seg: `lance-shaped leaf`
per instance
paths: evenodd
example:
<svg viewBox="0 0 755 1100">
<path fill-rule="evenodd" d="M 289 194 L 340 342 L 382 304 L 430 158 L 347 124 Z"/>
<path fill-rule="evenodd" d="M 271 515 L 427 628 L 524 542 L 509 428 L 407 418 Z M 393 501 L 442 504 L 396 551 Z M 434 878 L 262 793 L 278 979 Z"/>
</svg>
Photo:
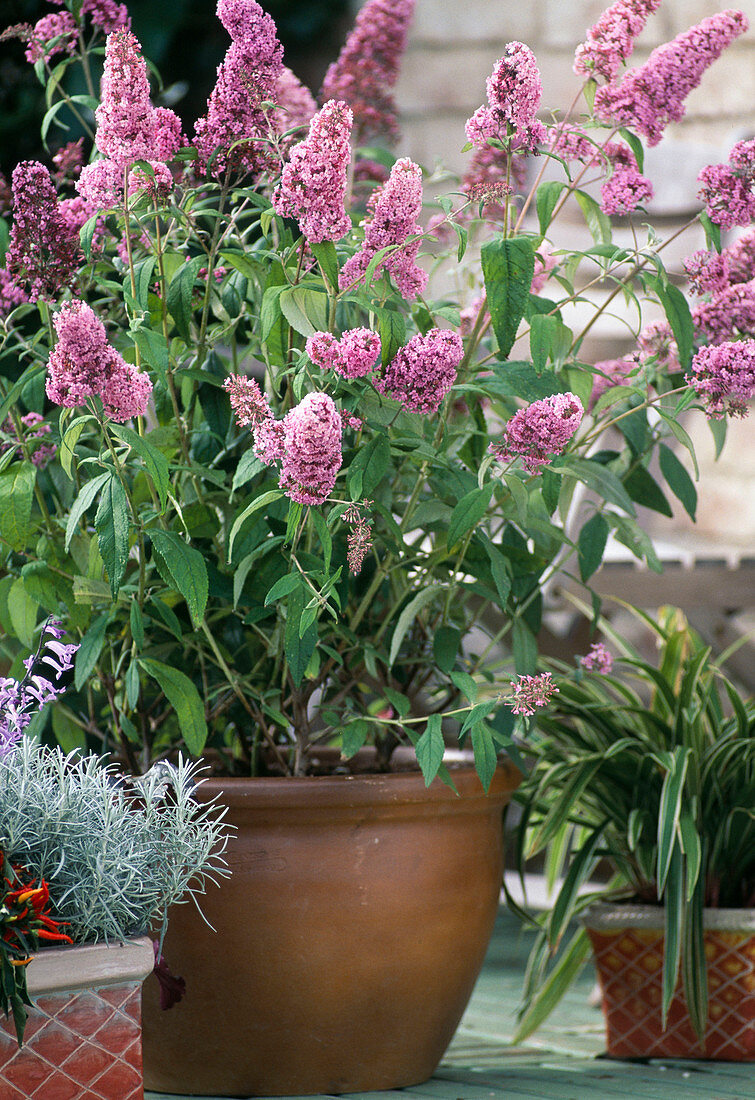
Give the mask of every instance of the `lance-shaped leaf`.
<svg viewBox="0 0 755 1100">
<path fill-rule="evenodd" d="M 193 756 L 201 753 L 206 742 L 208 733 L 202 701 L 194 683 L 181 671 L 151 658 L 140 658 L 138 663 L 159 685 L 175 711 L 186 747 Z"/>
<path fill-rule="evenodd" d="M 154 550 L 161 558 L 176 589 L 184 597 L 195 627 L 199 626 L 203 618 L 208 596 L 208 573 L 203 555 L 174 532 L 155 529 L 149 531 Z"/>
<path fill-rule="evenodd" d="M 513 237 L 506 240 L 500 239 L 487 242 L 481 249 L 481 260 L 489 311 L 502 358 L 506 358 L 512 347 L 527 304 L 534 271 L 535 256 L 531 240 L 525 237 Z"/>
<path fill-rule="evenodd" d="M 116 597 L 125 573 L 128 558 L 129 542 L 129 512 L 126 494 L 117 476 L 113 472 L 104 484 L 95 518 L 95 528 L 97 532 L 100 552 L 108 574 L 112 596 Z"/>
</svg>

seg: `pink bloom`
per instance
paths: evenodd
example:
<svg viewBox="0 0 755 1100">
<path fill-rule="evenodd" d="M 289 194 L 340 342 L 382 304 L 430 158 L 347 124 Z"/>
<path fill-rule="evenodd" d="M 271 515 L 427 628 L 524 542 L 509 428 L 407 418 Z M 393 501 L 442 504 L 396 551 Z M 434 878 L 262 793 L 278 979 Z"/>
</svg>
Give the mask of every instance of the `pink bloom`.
<svg viewBox="0 0 755 1100">
<path fill-rule="evenodd" d="M 655 12 L 660 4 L 660 0 L 617 0 L 601 16 L 595 25 L 588 30 L 586 42 L 578 47 L 575 56 L 574 72 L 595 79 L 602 76 L 607 83 L 613 81 L 621 65 L 632 53 L 635 40 L 642 31 L 649 15 Z"/>
<path fill-rule="evenodd" d="M 703 169 L 698 176 L 701 187 L 698 195 L 705 202 L 708 216 L 725 230 L 738 226 L 749 226 L 755 218 L 755 140 L 737 142 L 730 154 L 728 164 L 711 165 Z"/>
<path fill-rule="evenodd" d="M 109 34 L 121 29 L 130 30 L 131 21 L 125 4 L 116 2 L 112 0 L 82 0 L 81 9 L 81 15 L 89 15 L 91 22 L 103 32 Z"/>
<path fill-rule="evenodd" d="M 265 465 L 272 465 L 281 459 L 283 452 L 283 424 L 275 420 L 267 398 L 262 392 L 256 380 L 244 376 L 232 375 L 224 381 L 224 387 L 229 394 L 231 406 L 238 424 L 250 428 L 253 435 L 255 453 Z"/>
<path fill-rule="evenodd" d="M 664 369 L 669 373 L 676 373 L 681 369 L 678 354 L 678 349 L 670 327 L 666 322 L 652 322 L 641 331 L 638 338 L 638 344 L 640 351 L 640 361 L 644 364 L 651 360 L 655 360 L 656 368 Z"/>
<path fill-rule="evenodd" d="M 522 157 L 512 156 L 505 150 L 486 144 L 475 148 L 462 182 L 462 189 L 473 202 L 484 204 L 484 216 L 494 218 L 503 217 L 506 199 L 516 189 L 523 190 L 526 180 L 526 170 Z"/>
<path fill-rule="evenodd" d="M 736 283 L 715 296 L 708 302 L 702 302 L 691 311 L 697 333 L 716 343 L 733 338 L 737 335 L 755 335 L 755 279 L 745 283 Z"/>
<path fill-rule="evenodd" d="M 568 162 L 579 161 L 589 163 L 600 157 L 600 151 L 595 142 L 589 139 L 584 131 L 577 125 L 565 123 L 560 123 L 548 131 L 550 151 L 561 157 Z"/>
<path fill-rule="evenodd" d="M 725 251 L 720 254 L 704 250 L 700 250 L 683 259 L 683 265 L 690 281 L 691 288 L 698 294 L 710 293 L 714 294 L 719 293 L 727 289 L 729 285 L 729 262 Z"/>
<path fill-rule="evenodd" d="M 134 168 L 129 172 L 128 181 L 128 195 L 146 193 L 153 201 L 166 200 L 174 189 L 174 181 L 172 173 L 166 164 L 157 161 L 151 162 L 152 174 L 141 168 Z"/>
<path fill-rule="evenodd" d="M 69 179 L 75 179 L 80 174 L 83 164 L 83 137 L 78 140 L 66 143 L 53 155 L 52 160 L 56 167 L 55 178 L 58 183 L 62 183 Z"/>
<path fill-rule="evenodd" d="M 552 254 L 552 246 L 547 240 L 543 240 L 538 246 L 535 255 L 535 264 L 534 273 L 530 289 L 531 294 L 539 294 L 548 280 L 552 271 L 557 267 L 557 259 Z"/>
<path fill-rule="evenodd" d="M 707 18 L 669 43 L 655 49 L 645 64 L 628 72 L 620 82 L 608 84 L 598 89 L 594 103 L 596 115 L 603 121 L 612 125 L 633 127 L 646 136 L 650 145 L 657 145 L 667 124 L 680 121 L 685 112 L 684 100 L 699 84 L 705 71 L 732 41 L 747 30 L 748 22 L 742 11 L 729 10 Z"/>
<path fill-rule="evenodd" d="M 96 210 L 102 210 L 113 209 L 119 205 L 123 184 L 123 175 L 118 164 L 107 159 L 101 159 L 84 166 L 75 186 L 82 198 Z"/>
<path fill-rule="evenodd" d="M 752 227 L 734 242 L 724 250 L 729 273 L 729 279 L 732 284 L 746 282 L 755 278 L 755 227 Z"/>
<path fill-rule="evenodd" d="M 517 412 L 506 424 L 504 438 L 502 444 L 491 444 L 490 451 L 502 461 L 507 462 L 520 456 L 528 473 L 537 474 L 554 456 L 562 453 L 581 423 L 584 410 L 579 398 L 570 393 L 556 395 L 533 402 Z"/>
<path fill-rule="evenodd" d="M 451 389 L 456 379 L 457 370 L 463 356 L 463 345 L 458 333 L 449 330 L 431 329 L 426 335 L 418 334 L 399 350 L 393 360 L 389 363 L 381 380 L 375 382 L 375 387 L 379 392 L 387 394 L 402 405 L 409 412 L 426 414 L 436 412 L 445 396 Z"/>
<path fill-rule="evenodd" d="M 580 663 L 584 669 L 606 675 L 610 673 L 613 667 L 613 657 L 603 642 L 592 643 L 590 650 L 586 655 L 580 657 Z"/>
<path fill-rule="evenodd" d="M 530 152 L 547 137 L 545 128 L 535 117 L 542 94 L 541 80 L 535 57 L 526 45 L 515 41 L 507 44 L 504 56 L 497 61 L 486 83 L 488 106 L 483 106 L 467 121 L 465 129 L 468 140 L 478 147 L 484 146 L 492 138 L 508 143 L 511 138 L 511 149 L 519 148 Z"/>
<path fill-rule="evenodd" d="M 553 695 L 559 690 L 553 681 L 550 673 L 544 673 L 535 676 L 525 675 L 520 676 L 516 682 L 512 682 L 512 695 L 506 702 L 511 708 L 513 713 L 525 716 L 530 716 L 536 713 L 536 709 L 547 706 Z"/>
<path fill-rule="evenodd" d="M 25 54 L 27 59 L 31 64 L 41 60 L 47 62 L 59 52 L 71 55 L 75 52 L 78 33 L 75 20 L 69 11 L 47 14 L 37 22 L 32 30 Z"/>
<path fill-rule="evenodd" d="M 629 215 L 642 204 L 653 198 L 653 188 L 651 182 L 635 168 L 617 167 L 601 187 L 601 208 L 606 215 Z"/>
<path fill-rule="evenodd" d="M 469 306 L 460 311 L 459 335 L 463 337 L 470 336 L 478 320 L 481 309 L 486 306 L 487 298 L 483 295 L 479 295 L 473 300 Z M 485 318 L 490 317 L 486 308 L 485 308 Z"/>
<path fill-rule="evenodd" d="M 282 216 L 296 218 L 305 237 L 312 243 L 338 240 L 346 234 L 352 225 L 344 206 L 347 186 L 347 174 L 350 157 L 349 139 L 353 116 L 345 103 L 328 101 L 311 121 L 307 138 L 293 147 L 272 200 L 276 212 Z"/>
<path fill-rule="evenodd" d="M 141 55 L 139 42 L 130 31 L 121 29 L 107 37 L 104 70 L 101 85 L 101 102 L 96 111 L 97 128 L 95 141 L 100 152 L 122 171 L 125 166 L 136 160 L 151 160 L 153 154 L 156 130 L 154 109 L 151 104 L 146 63 Z"/>
<path fill-rule="evenodd" d="M 144 414 L 152 387 L 151 381 L 131 364 L 127 364 L 116 350 L 108 344 L 104 326 L 87 304 L 77 300 L 65 302 L 53 320 L 58 340 L 49 357 L 46 391 L 50 400 L 65 407 L 82 406 L 88 397 L 99 395 L 102 399 L 106 415 L 117 421 L 124 421 L 134 416 Z"/>
<path fill-rule="evenodd" d="M 154 135 L 151 160 L 166 162 L 171 161 L 179 149 L 188 144 L 188 140 L 183 132 L 181 118 L 173 111 L 164 107 L 154 108 L 153 116 L 154 126 Z"/>
<path fill-rule="evenodd" d="M 13 222 L 6 259 L 7 270 L 18 284 L 29 283 L 31 300 L 56 297 L 62 288 L 72 285 L 80 255 L 78 233 L 71 229 L 59 207 L 51 177 L 46 167 L 35 161 L 22 161 L 15 167 L 12 177 L 13 203 Z"/>
<path fill-rule="evenodd" d="M 726 415 L 745 417 L 748 412 L 747 404 L 755 394 L 755 340 L 746 340 L 735 342 L 726 342 L 713 346 L 703 347 L 693 357 L 690 373 L 686 375 L 686 379 L 702 400 L 708 417 L 717 419 Z"/>
<path fill-rule="evenodd" d="M 217 12 L 233 41 L 217 71 L 217 82 L 210 96 L 206 115 L 195 123 L 195 142 L 200 158 L 200 168 L 206 170 L 213 155 L 217 153 L 212 165 L 213 174 L 220 175 L 227 167 L 242 168 L 258 175 L 272 162 L 268 147 L 255 138 L 266 138 L 270 127 L 260 103 L 275 99 L 276 85 L 282 70 L 282 47 L 277 38 L 274 20 L 253 0 L 219 0 Z M 242 142 L 230 152 L 230 146 L 237 142 Z"/>
<path fill-rule="evenodd" d="M 307 340 L 306 350 L 310 359 L 323 369 L 331 369 L 348 379 L 363 377 L 370 372 L 380 354 L 381 342 L 378 334 L 364 328 L 358 328 L 345 332 L 339 342 L 332 334 L 325 332 L 318 332 Z"/>
<path fill-rule="evenodd" d="M 305 396 L 299 404 L 287 413 L 283 421 L 283 453 L 279 483 L 291 499 L 304 504 L 317 505 L 325 501 L 333 489 L 342 460 L 341 442 L 342 422 L 335 404 L 326 393 L 312 393 Z"/>
<path fill-rule="evenodd" d="M 365 236 L 360 250 L 346 262 L 339 276 L 339 284 L 342 290 L 363 277 L 372 259 L 381 249 L 395 245 L 400 247 L 385 256 L 377 265 L 376 274 L 384 268 L 392 275 L 400 293 L 407 299 L 415 297 L 423 291 L 427 283 L 428 275 L 416 262 L 422 229 L 416 220 L 422 208 L 422 170 L 408 158 L 401 158 L 394 164 L 387 182 L 373 193 L 368 203 L 368 219 L 365 223 Z M 417 239 L 407 243 L 408 238 L 416 235 Z"/>
<path fill-rule="evenodd" d="M 397 81 L 400 62 L 405 49 L 408 30 L 416 0 L 367 0 L 358 13 L 354 27 L 337 59 L 329 68 L 325 76 L 321 92 L 321 100 L 335 99 L 346 102 L 353 111 L 357 143 L 369 136 L 385 134 L 390 140 L 398 139 L 398 128 L 396 106 L 391 92 Z"/>
<path fill-rule="evenodd" d="M 620 359 L 595 362 L 596 375 L 594 377 L 588 408 L 593 409 L 601 394 L 616 386 L 626 385 L 627 375 L 637 368 L 637 363 L 634 358 L 629 357 Z"/>
<path fill-rule="evenodd" d="M 348 523 L 351 529 L 347 537 L 347 560 L 350 572 L 354 575 L 359 574 L 366 555 L 372 547 L 372 532 L 370 524 L 365 514 L 373 502 L 365 500 L 360 503 L 356 502 L 350 504 L 342 516 L 342 520 Z"/>
<path fill-rule="evenodd" d="M 25 290 L 16 282 L 11 274 L 4 268 L 0 268 L 0 317 L 5 319 L 12 310 L 22 303 L 29 301 L 29 297 Z"/>
</svg>

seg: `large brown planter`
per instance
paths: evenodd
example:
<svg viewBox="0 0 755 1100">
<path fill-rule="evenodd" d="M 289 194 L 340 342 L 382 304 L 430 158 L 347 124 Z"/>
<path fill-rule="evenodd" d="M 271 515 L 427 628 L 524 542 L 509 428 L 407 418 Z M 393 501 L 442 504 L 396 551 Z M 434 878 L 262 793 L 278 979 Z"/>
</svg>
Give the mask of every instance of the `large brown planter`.
<svg viewBox="0 0 755 1100">
<path fill-rule="evenodd" d="M 265 1096 L 352 1092 L 394 1088 L 419 1083 L 432 1075 L 454 1033 L 480 970 L 496 916 L 502 872 L 502 809 L 520 779 L 515 768 L 499 768 L 487 797 L 473 768 L 453 772 L 459 798 L 437 779 L 428 790 L 419 774 L 209 781 L 200 788 L 206 798 L 218 793 L 239 831 L 227 853 L 233 876 L 206 896 L 202 906 L 213 933 L 189 904 L 173 909 L 164 952 L 170 967 L 187 980 L 187 997 L 168 1012 L 160 1012 L 156 986 L 146 983 L 143 1002 L 145 1085 L 151 1089 L 188 1095 Z"/>
<path fill-rule="evenodd" d="M 689 1016 L 680 981 L 671 1004 L 665 1028 L 662 1019 L 662 981 L 665 929 L 664 909 L 653 906 L 605 904 L 589 908 L 582 918 L 593 946 L 602 994 L 609 1055 L 617 1058 L 638 1057 L 697 1058 L 750 1062 L 755 1060 L 755 910 L 704 910 L 704 940 L 708 971 L 708 1024 L 702 1040 L 697 1038 Z"/>
</svg>

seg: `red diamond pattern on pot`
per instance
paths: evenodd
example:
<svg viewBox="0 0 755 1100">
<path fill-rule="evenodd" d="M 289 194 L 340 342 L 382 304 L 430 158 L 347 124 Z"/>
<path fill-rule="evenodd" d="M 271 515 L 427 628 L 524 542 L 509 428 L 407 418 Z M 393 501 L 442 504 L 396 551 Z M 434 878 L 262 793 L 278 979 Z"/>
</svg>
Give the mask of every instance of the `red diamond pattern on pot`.
<svg viewBox="0 0 755 1100">
<path fill-rule="evenodd" d="M 689 1018 L 680 982 L 670 1008 L 666 1028 L 662 1027 L 661 1001 L 662 997 L 663 932 L 629 928 L 607 932 L 589 929 L 602 990 L 609 1054 L 619 1057 L 693 1057 L 737 1061 L 751 1061 L 755 1055 L 755 937 L 749 933 L 705 931 L 705 949 L 708 962 L 709 1006 L 708 1026 L 702 1044 L 696 1037 Z"/>
<path fill-rule="evenodd" d="M 41 995 L 30 1010 L 23 1049 L 18 1049 L 11 1021 L 0 1020 L 0 1095 L 3 1100 L 143 1100 L 140 1009 L 141 987 L 139 983 L 128 983 L 101 990 L 86 990 L 70 995 Z"/>
</svg>

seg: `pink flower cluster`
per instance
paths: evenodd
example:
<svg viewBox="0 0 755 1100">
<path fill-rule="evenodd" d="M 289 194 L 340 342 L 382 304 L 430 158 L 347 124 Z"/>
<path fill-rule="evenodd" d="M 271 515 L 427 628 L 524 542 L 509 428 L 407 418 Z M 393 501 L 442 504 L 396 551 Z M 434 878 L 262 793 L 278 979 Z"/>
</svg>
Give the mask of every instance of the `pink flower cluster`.
<svg viewBox="0 0 755 1100">
<path fill-rule="evenodd" d="M 307 138 L 295 145 L 283 170 L 280 183 L 273 194 L 272 205 L 279 215 L 297 219 L 304 236 L 311 242 L 334 241 L 343 237 L 351 227 L 351 221 L 345 209 L 348 167 L 350 159 L 349 139 L 352 125 L 352 112 L 345 103 L 332 101 L 327 102 L 311 121 Z"/>
<path fill-rule="evenodd" d="M 56 296 L 62 287 L 72 286 L 80 254 L 78 231 L 72 229 L 61 210 L 48 169 L 37 161 L 22 161 L 15 167 L 12 177 L 13 209 L 13 222 L 5 264 L 9 275 L 20 285 L 28 284 L 31 301 Z"/>
<path fill-rule="evenodd" d="M 693 289 L 709 297 L 693 308 L 692 315 L 697 335 L 715 343 L 741 336 L 755 336 L 755 229 L 750 229 L 739 239 L 720 253 L 699 251 L 684 261 Z"/>
<path fill-rule="evenodd" d="M 365 223 L 363 245 L 346 263 L 338 276 L 341 290 L 363 278 L 370 263 L 381 249 L 392 246 L 399 246 L 378 263 L 376 273 L 384 268 L 391 274 L 401 294 L 407 299 L 414 298 L 423 291 L 427 283 L 428 275 L 416 262 L 422 228 L 416 220 L 422 208 L 422 173 L 420 167 L 408 158 L 401 158 L 393 165 L 389 178 L 384 185 L 375 191 L 368 202 L 368 218 Z M 408 240 L 416 235 L 417 240 Z"/>
<path fill-rule="evenodd" d="M 280 421 L 275 420 L 267 400 L 255 380 L 239 376 L 231 376 L 224 382 L 238 423 L 251 429 L 254 439 L 254 451 L 266 465 L 281 464 L 279 483 L 291 500 L 316 506 L 326 500 L 332 490 L 342 462 L 342 418 L 332 399 L 325 393 L 310 393 Z"/>
<path fill-rule="evenodd" d="M 435 328 L 424 335 L 418 334 L 402 347 L 387 367 L 382 379 L 375 381 L 375 388 L 402 404 L 408 412 L 426 414 L 436 412 L 445 396 L 451 389 L 456 379 L 457 370 L 463 356 L 463 343 L 457 332 Z"/>
<path fill-rule="evenodd" d="M 44 468 L 55 455 L 57 448 L 55 444 L 51 444 L 46 441 L 51 432 L 51 428 L 39 413 L 30 412 L 20 417 L 20 435 L 17 431 L 12 418 L 8 417 L 3 427 L 6 434 L 19 444 L 13 448 L 19 457 L 23 455 L 24 449 L 20 444 L 24 444 L 33 464 L 39 468 Z M 0 445 L 0 451 L 6 451 L 13 443 Z"/>
<path fill-rule="evenodd" d="M 667 322 L 656 321 L 649 324 L 639 333 L 638 342 L 640 362 L 644 364 L 654 359 L 657 369 L 664 369 L 671 374 L 680 371 L 680 365 L 677 345 L 670 327 Z"/>
<path fill-rule="evenodd" d="M 233 41 L 217 71 L 216 83 L 208 101 L 207 114 L 196 122 L 194 143 L 198 151 L 200 171 L 211 168 L 213 175 L 220 175 L 229 167 L 246 170 L 258 175 L 271 163 L 269 148 L 260 139 L 266 139 L 271 128 L 260 103 L 275 100 L 276 86 L 283 70 L 281 45 L 278 40 L 274 20 L 253 0 L 218 0 L 217 15 Z M 241 142 L 233 149 L 229 149 L 235 142 Z"/>
<path fill-rule="evenodd" d="M 151 162 L 156 177 L 160 177 L 160 190 L 165 191 L 169 173 L 163 161 L 171 159 L 184 140 L 180 121 L 175 113 L 166 108 L 154 109 L 151 103 L 146 63 L 141 55 L 139 42 L 129 30 L 120 29 L 108 36 L 101 90 L 101 102 L 95 113 L 97 122 L 96 145 L 105 158 L 84 167 L 77 183 L 78 192 L 96 208 L 114 207 L 123 191 L 124 170 L 137 159 Z M 133 172 L 129 178 L 129 191 L 137 184 Z M 141 186 L 151 184 L 143 173 Z"/>
<path fill-rule="evenodd" d="M 506 424 L 503 442 L 499 444 L 491 444 L 489 449 L 499 460 L 507 462 L 521 456 L 525 468 L 529 474 L 538 474 L 554 455 L 561 454 L 580 425 L 584 411 L 580 399 L 570 392 L 551 396 L 531 403 L 518 411 Z"/>
<path fill-rule="evenodd" d="M 126 5 L 115 0 L 82 0 L 80 11 L 81 16 L 88 15 L 92 23 L 107 35 L 121 29 L 130 30 L 131 22 Z"/>
<path fill-rule="evenodd" d="M 718 419 L 726 415 L 745 417 L 748 412 L 748 403 L 755 395 L 755 340 L 744 340 L 703 347 L 693 357 L 691 370 L 686 379 L 702 400 L 709 418 Z"/>
<path fill-rule="evenodd" d="M 523 675 L 511 684 L 512 693 L 507 702 L 514 714 L 519 714 L 526 717 L 535 714 L 537 709 L 547 706 L 554 694 L 558 693 L 559 689 L 553 681 L 550 672 L 537 675 Z"/>
<path fill-rule="evenodd" d="M 405 49 L 408 30 L 416 0 L 367 0 L 358 13 L 355 25 L 337 59 L 327 70 L 321 92 L 321 100 L 333 99 L 345 101 L 353 111 L 356 137 L 359 142 L 370 136 L 385 134 L 390 140 L 398 137 L 397 111 L 392 92 L 398 77 L 400 61 Z"/>
<path fill-rule="evenodd" d="M 27 59 L 31 64 L 40 61 L 49 62 L 57 53 L 74 54 L 78 30 L 73 15 L 67 11 L 48 14 L 41 18 L 32 29 L 25 53 Z"/>
<path fill-rule="evenodd" d="M 0 316 L 5 320 L 14 308 L 30 299 L 28 294 L 15 280 L 6 268 L 0 268 Z"/>
<path fill-rule="evenodd" d="M 601 205 L 603 212 L 609 215 L 629 215 L 639 206 L 653 198 L 653 187 L 650 181 L 640 173 L 635 156 L 629 147 L 621 143 L 609 143 L 602 149 L 612 165 L 612 173 L 601 186 Z"/>
<path fill-rule="evenodd" d="M 68 142 L 59 148 L 52 158 L 55 168 L 55 179 L 60 185 L 71 179 L 77 178 L 81 171 L 84 162 L 83 137 L 75 141 Z"/>
<path fill-rule="evenodd" d="M 65 407 L 76 407 L 84 404 L 87 398 L 96 395 L 100 396 L 106 416 L 118 422 L 123 422 L 145 413 L 152 388 L 151 380 L 133 365 L 125 362 L 119 353 L 108 344 L 104 326 L 89 306 L 77 299 L 64 303 L 53 321 L 58 340 L 49 357 L 46 391 L 50 400 Z"/>
<path fill-rule="evenodd" d="M 381 343 L 379 335 L 366 328 L 356 328 L 345 332 L 339 341 L 329 332 L 317 332 L 307 340 L 306 351 L 312 362 L 326 370 L 333 370 L 344 378 L 351 379 L 363 377 L 371 371 L 381 351 Z"/>
<path fill-rule="evenodd" d="M 595 362 L 595 374 L 588 408 L 592 409 L 602 394 L 615 386 L 626 385 L 627 377 L 638 367 L 635 359 L 631 357 L 619 359 Z"/>
<path fill-rule="evenodd" d="M 488 105 L 480 107 L 467 122 L 465 128 L 468 140 L 477 147 L 485 146 L 489 139 L 496 139 L 509 145 L 512 150 L 517 149 L 531 152 L 546 138 L 547 130 L 535 117 L 542 94 L 541 78 L 534 55 L 526 45 L 515 41 L 507 44 L 504 54 L 495 64 L 492 74 L 486 81 Z"/>
<path fill-rule="evenodd" d="M 462 180 L 462 189 L 472 202 L 484 204 L 483 214 L 487 217 L 502 218 L 505 207 L 505 200 L 515 189 L 522 190 L 526 182 L 526 168 L 521 157 L 511 155 L 505 150 L 486 144 L 481 147 L 475 147 L 468 167 Z"/>
<path fill-rule="evenodd" d="M 698 194 L 705 204 L 709 217 L 724 229 L 730 229 L 736 226 L 749 226 L 755 219 L 755 139 L 737 143 L 731 151 L 728 163 L 708 166 L 702 170 L 698 177 L 701 187 Z"/>
<path fill-rule="evenodd" d="M 619 83 L 610 83 L 599 88 L 595 96 L 594 106 L 597 117 L 611 125 L 633 127 L 646 136 L 651 146 L 659 143 L 665 128 L 670 122 L 678 122 L 685 113 L 684 100 L 698 86 L 704 73 L 732 41 L 747 30 L 748 22 L 742 11 L 728 10 L 704 19 L 701 23 L 654 50 L 645 64 L 628 72 Z"/>
<path fill-rule="evenodd" d="M 613 656 L 603 642 L 592 643 L 589 653 L 580 657 L 580 664 L 585 670 L 605 675 L 609 674 L 613 667 Z"/>
<path fill-rule="evenodd" d="M 634 42 L 643 30 L 649 16 L 659 8 L 661 0 L 616 0 L 601 16 L 595 25 L 588 30 L 586 41 L 576 49 L 574 73 L 595 79 L 602 77 L 607 83 L 614 80 L 621 66 L 633 52 Z"/>
</svg>

